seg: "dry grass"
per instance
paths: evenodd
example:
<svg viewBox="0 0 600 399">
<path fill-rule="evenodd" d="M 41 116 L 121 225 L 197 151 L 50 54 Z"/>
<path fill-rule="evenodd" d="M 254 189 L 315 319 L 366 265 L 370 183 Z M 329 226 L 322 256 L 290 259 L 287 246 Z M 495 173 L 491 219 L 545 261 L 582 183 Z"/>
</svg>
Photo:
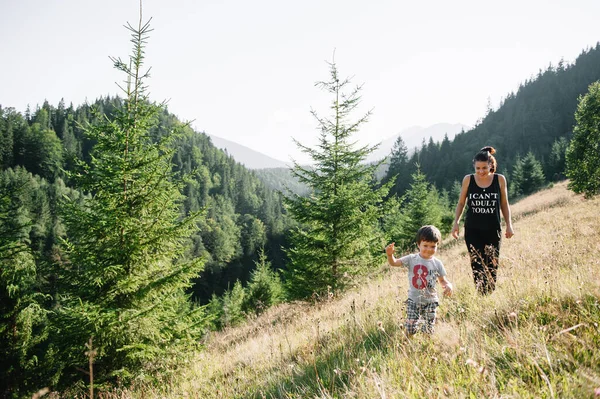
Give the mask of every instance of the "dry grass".
<svg viewBox="0 0 600 399">
<path fill-rule="evenodd" d="M 600 272 L 600 199 L 586 200 L 567 191 L 564 182 L 512 205 L 516 234 L 511 240 L 503 239 L 497 291 L 484 299 L 475 293 L 464 241 L 446 240 L 439 254 L 455 287 L 455 297 L 442 300 L 436 333 L 430 338 L 419 335 L 411 339 L 404 338 L 402 324 L 407 285 L 405 271 L 385 266 L 374 276 L 343 296 L 314 306 L 303 303 L 283 304 L 240 327 L 213 334 L 208 340 L 207 347 L 180 375 L 162 387 L 140 387 L 128 392 L 105 394 L 105 397 L 166 398 L 405 398 L 470 397 L 535 398 L 594 397 L 594 390 L 600 386 Z"/>
</svg>

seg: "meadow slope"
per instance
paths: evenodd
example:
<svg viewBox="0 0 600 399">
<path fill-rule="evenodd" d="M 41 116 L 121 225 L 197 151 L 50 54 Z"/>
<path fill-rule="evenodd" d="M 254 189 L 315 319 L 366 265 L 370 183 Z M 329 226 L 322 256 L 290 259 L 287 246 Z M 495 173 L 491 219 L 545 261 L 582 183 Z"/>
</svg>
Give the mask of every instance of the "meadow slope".
<svg viewBox="0 0 600 399">
<path fill-rule="evenodd" d="M 131 391 L 120 392 L 118 397 L 202 398 L 420 398 L 454 397 L 459 398 L 591 398 L 600 392 L 600 198 L 587 200 L 566 190 L 565 182 L 524 199 L 512 206 L 516 235 L 511 240 L 503 239 L 497 290 L 491 296 L 481 298 L 474 289 L 464 240 L 446 239 L 439 252 L 455 288 L 455 295 L 441 302 L 436 333 L 430 338 L 420 335 L 408 340 L 403 331 L 403 308 L 407 287 L 406 271 L 387 267 L 382 254 L 382 267 L 366 281 L 340 297 L 315 305 L 303 303 L 283 304 L 242 326 L 211 334 L 206 340 L 206 350 L 184 367 L 184 371 L 161 388 L 140 386 Z"/>
</svg>

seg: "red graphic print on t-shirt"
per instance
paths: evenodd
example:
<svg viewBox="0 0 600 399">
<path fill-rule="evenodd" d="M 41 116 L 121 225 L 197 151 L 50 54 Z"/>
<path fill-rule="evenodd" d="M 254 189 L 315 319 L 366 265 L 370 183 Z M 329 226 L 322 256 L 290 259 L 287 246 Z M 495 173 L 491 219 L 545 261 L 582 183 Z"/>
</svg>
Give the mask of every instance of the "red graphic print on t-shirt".
<svg viewBox="0 0 600 399">
<path fill-rule="evenodd" d="M 416 264 L 413 269 L 413 273 L 412 284 L 414 288 L 419 289 L 425 289 L 427 286 L 427 281 L 428 271 L 427 267 L 421 264 Z"/>
</svg>

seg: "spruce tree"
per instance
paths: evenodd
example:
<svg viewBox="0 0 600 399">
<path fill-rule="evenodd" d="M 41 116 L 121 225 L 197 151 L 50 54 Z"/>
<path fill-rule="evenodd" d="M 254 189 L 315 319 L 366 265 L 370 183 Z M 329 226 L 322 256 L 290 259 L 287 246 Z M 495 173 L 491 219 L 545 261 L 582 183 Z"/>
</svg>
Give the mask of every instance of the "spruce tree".
<svg viewBox="0 0 600 399">
<path fill-rule="evenodd" d="M 8 109 L 4 108 L 0 105 L 0 168 L 5 169 L 13 165 L 13 148 L 14 144 L 13 129 L 13 122 L 16 117 L 21 117 L 11 108 Z"/>
<path fill-rule="evenodd" d="M 202 270 L 202 261 L 183 261 L 187 239 L 197 230 L 198 214 L 180 217 L 183 182 L 172 171 L 172 142 L 175 132 L 156 141 L 152 140 L 151 131 L 164 105 L 150 102 L 145 83 L 148 73 L 143 71 L 144 50 L 150 30 L 149 22 L 142 24 L 141 15 L 138 27 L 127 26 L 131 33 L 133 50 L 128 62 L 113 57 L 114 67 L 125 74 L 124 99 L 114 111 L 113 117 L 98 115 L 86 129 L 86 137 L 95 144 L 91 150 L 89 162 L 79 162 L 77 171 L 69 176 L 86 195 L 82 202 L 68 201 L 64 204 L 63 215 L 68 237 L 63 245 L 69 259 L 57 271 L 63 293 L 58 304 L 54 326 L 56 344 L 64 369 L 63 381 L 83 378 L 79 369 L 87 369 L 86 344 L 90 339 L 95 350 L 94 379 L 100 382 L 116 377 L 125 382 L 134 377 L 152 376 L 155 371 L 161 370 L 172 356 L 183 355 L 196 345 L 205 325 L 202 309 L 193 307 L 186 292 L 190 286 L 190 280 Z"/>
<path fill-rule="evenodd" d="M 304 197 L 290 192 L 284 201 L 295 220 L 300 223 L 300 227 L 292 231 L 287 252 L 289 259 L 286 275 L 286 286 L 291 295 L 297 297 L 307 297 L 313 294 L 322 295 L 330 290 L 334 292 L 345 285 L 347 278 L 360 272 L 365 267 L 374 263 L 373 254 L 384 246 L 378 224 L 382 200 L 389 190 L 389 184 L 375 189 L 372 179 L 378 164 L 365 165 L 366 156 L 377 147 L 358 147 L 351 137 L 368 119 L 370 112 L 355 120 L 349 119 L 360 103 L 360 86 L 348 91 L 350 79 L 340 79 L 335 63 L 330 63 L 330 80 L 315 84 L 332 95 L 331 116 L 322 118 L 313 109 L 312 113 L 318 122 L 320 130 L 319 142 L 314 149 L 296 142 L 299 148 L 311 157 L 314 165 L 305 167 L 295 163 L 292 172 L 300 182 L 310 188 L 310 194 Z"/>
<path fill-rule="evenodd" d="M 575 114 L 576 124 L 573 137 L 566 153 L 567 175 L 570 180 L 568 187 L 576 193 L 582 193 L 588 198 L 600 193 L 600 80 L 589 86 L 588 93 L 584 96 L 580 97 L 578 106 Z"/>
<path fill-rule="evenodd" d="M 547 168 L 546 176 L 553 181 L 563 180 L 567 177 L 565 175 L 566 165 L 566 151 L 569 145 L 569 142 L 566 137 L 560 137 L 553 143 L 546 170 Z"/>
<path fill-rule="evenodd" d="M 231 290 L 226 291 L 223 297 L 223 324 L 227 326 L 234 326 L 240 323 L 245 319 L 246 315 L 244 312 L 244 305 L 246 297 L 246 292 L 240 281 L 238 279 Z"/>
<path fill-rule="evenodd" d="M 399 135 L 394 144 L 390 157 L 388 170 L 386 175 L 384 181 L 394 181 L 394 184 L 391 190 L 391 192 L 398 196 L 402 196 L 409 186 L 410 178 L 409 164 L 408 149 L 404 141 Z"/>
<path fill-rule="evenodd" d="M 0 397 L 7 398 L 27 396 L 36 387 L 32 385 L 47 372 L 45 365 L 39 365 L 41 351 L 40 344 L 46 340 L 47 312 L 43 307 L 44 295 L 40 293 L 37 277 L 35 260 L 30 247 L 30 235 L 34 222 L 30 213 L 25 204 L 31 204 L 38 180 L 21 167 L 0 172 L 0 360 Z"/>
<path fill-rule="evenodd" d="M 399 234 L 394 240 L 399 247 L 406 250 L 414 248 L 415 242 L 415 235 L 419 228 L 425 225 L 434 225 L 442 231 L 447 230 L 447 226 L 442 226 L 443 217 L 446 210 L 436 188 L 427 181 L 426 176 L 418 169 L 412 176 L 412 180 L 410 187 L 401 200 L 402 205 L 401 208 L 403 217 L 400 219 L 402 223 Z"/>
<path fill-rule="evenodd" d="M 518 196 L 521 195 L 528 195 L 542 188 L 545 183 L 545 179 L 541 163 L 536 158 L 532 152 L 528 152 L 524 158 L 517 158 L 512 172 L 511 191 L 512 195 Z"/>
<path fill-rule="evenodd" d="M 255 262 L 256 268 L 251 275 L 244 301 L 244 309 L 246 313 L 254 313 L 257 315 L 263 312 L 270 307 L 283 301 L 284 297 L 284 289 L 278 273 L 272 269 L 271 264 L 267 259 L 264 249 L 261 249 L 259 253 L 259 259 Z"/>
</svg>

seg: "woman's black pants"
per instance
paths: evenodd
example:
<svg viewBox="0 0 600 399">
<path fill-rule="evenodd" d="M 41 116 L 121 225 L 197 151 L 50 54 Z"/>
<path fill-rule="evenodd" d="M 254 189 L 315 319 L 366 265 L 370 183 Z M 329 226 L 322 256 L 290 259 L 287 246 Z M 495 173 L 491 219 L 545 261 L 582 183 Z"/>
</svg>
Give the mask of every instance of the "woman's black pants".
<svg viewBox="0 0 600 399">
<path fill-rule="evenodd" d="M 474 281 L 478 292 L 484 295 L 489 294 L 494 291 L 497 278 L 498 262 L 501 238 L 501 230 L 487 230 L 465 229 L 465 241 L 469 252 Z"/>
</svg>

